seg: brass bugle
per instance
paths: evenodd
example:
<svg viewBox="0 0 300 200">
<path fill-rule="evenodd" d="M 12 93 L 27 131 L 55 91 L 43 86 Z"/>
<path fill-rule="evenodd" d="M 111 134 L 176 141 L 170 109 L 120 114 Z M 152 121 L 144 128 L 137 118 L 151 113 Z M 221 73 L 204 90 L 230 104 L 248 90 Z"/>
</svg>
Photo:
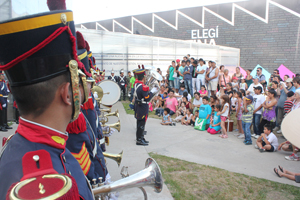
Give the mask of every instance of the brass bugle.
<svg viewBox="0 0 300 200">
<path fill-rule="evenodd" d="M 105 124 L 105 126 L 110 126 L 108 127 L 113 128 L 119 131 L 117 132 L 120 132 L 120 127 L 121 129 L 120 123 L 120 119 L 119 121 L 113 124 Z"/>
<path fill-rule="evenodd" d="M 103 152 L 104 157 L 109 158 L 117 162 L 119 168 L 122 160 L 123 152 L 124 151 L 120 152 L 119 154 L 114 154 Z"/>
<path fill-rule="evenodd" d="M 98 109 L 102 112 L 112 113 L 111 112 L 111 108 L 107 108 L 109 109 Z"/>
<path fill-rule="evenodd" d="M 115 112 L 109 113 L 103 116 L 106 117 L 111 116 L 115 116 L 119 118 L 119 113 L 117 109 Z"/>
<path fill-rule="evenodd" d="M 140 187 L 149 186 L 153 188 L 155 192 L 159 193 L 162 191 L 163 185 L 163 181 L 161 172 L 159 167 L 155 160 L 149 157 L 146 161 L 145 165 L 145 169 L 142 170 L 132 175 L 109 184 L 98 187 L 92 189 L 94 196 L 98 196 L 99 195 L 122 190 L 136 187 Z"/>
</svg>

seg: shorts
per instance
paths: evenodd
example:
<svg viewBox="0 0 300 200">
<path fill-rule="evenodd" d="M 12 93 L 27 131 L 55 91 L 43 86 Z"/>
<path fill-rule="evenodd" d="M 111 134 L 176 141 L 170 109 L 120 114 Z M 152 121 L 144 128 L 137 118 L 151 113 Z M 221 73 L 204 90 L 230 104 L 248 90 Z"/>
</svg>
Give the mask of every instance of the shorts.
<svg viewBox="0 0 300 200">
<path fill-rule="evenodd" d="M 273 145 L 271 145 L 271 149 L 269 150 L 266 149 L 267 152 L 274 152 L 274 150 L 275 150 Z M 262 143 L 263 148 L 266 144 L 263 140 Z"/>
<path fill-rule="evenodd" d="M 289 144 L 288 149 L 292 151 L 293 151 L 293 149 L 292 144 Z"/>
<path fill-rule="evenodd" d="M 228 118 L 229 117 L 221 116 L 221 121 L 224 121 L 225 122 Z"/>
<path fill-rule="evenodd" d="M 295 175 L 295 181 L 296 183 L 300 183 L 300 176 Z"/>
<path fill-rule="evenodd" d="M 217 90 L 218 81 L 209 81 L 208 84 L 208 90 L 215 91 Z"/>
</svg>

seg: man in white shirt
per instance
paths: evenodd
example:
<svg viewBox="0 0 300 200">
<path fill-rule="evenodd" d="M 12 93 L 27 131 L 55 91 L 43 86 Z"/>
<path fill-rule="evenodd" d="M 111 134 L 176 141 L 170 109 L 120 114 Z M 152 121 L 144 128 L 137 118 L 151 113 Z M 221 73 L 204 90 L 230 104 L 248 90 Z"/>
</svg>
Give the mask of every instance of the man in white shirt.
<svg viewBox="0 0 300 200">
<path fill-rule="evenodd" d="M 195 87 L 199 88 L 203 85 L 205 85 L 205 77 L 206 71 L 208 67 L 205 65 L 205 61 L 201 58 L 199 60 L 199 64 L 197 68 L 197 83 L 196 81 L 197 86 Z"/>
<path fill-rule="evenodd" d="M 254 89 L 254 88 L 259 86 L 263 88 L 263 86 L 259 83 L 259 79 L 257 76 L 253 78 L 253 82 L 249 87 L 246 93 L 248 95 L 254 96 L 253 95 L 255 94 Z M 265 91 L 262 91 L 262 95 L 264 92 Z"/>
<path fill-rule="evenodd" d="M 254 88 L 255 93 L 253 97 L 254 112 L 253 113 L 253 128 L 254 132 L 251 136 L 257 139 L 261 134 L 259 126 L 260 125 L 260 121 L 262 113 L 262 106 L 261 106 L 264 102 L 265 101 L 265 97 L 262 93 L 263 88 L 260 86 L 258 86 Z"/>
</svg>

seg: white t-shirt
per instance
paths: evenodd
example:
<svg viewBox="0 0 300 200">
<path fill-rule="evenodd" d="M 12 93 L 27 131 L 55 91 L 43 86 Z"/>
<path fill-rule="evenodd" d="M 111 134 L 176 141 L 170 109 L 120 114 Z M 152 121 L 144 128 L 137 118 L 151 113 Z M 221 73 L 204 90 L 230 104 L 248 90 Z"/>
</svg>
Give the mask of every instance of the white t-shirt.
<svg viewBox="0 0 300 200">
<path fill-rule="evenodd" d="M 231 99 L 231 105 L 236 106 L 237 98 L 233 97 Z"/>
<path fill-rule="evenodd" d="M 197 74 L 197 79 L 204 80 L 205 79 L 206 69 L 209 68 L 205 65 L 201 66 L 200 64 L 197 68 L 197 71 L 200 72 L 200 71 L 205 70 L 203 74 Z"/>
<path fill-rule="evenodd" d="M 230 104 L 226 103 L 225 104 L 222 111 L 224 111 L 224 110 L 227 105 L 226 111 L 225 112 L 221 114 L 221 116 L 228 117 L 229 109 L 229 105 Z"/>
<path fill-rule="evenodd" d="M 276 151 L 278 147 L 278 140 L 276 136 L 271 132 L 268 136 L 266 136 L 267 139 L 274 148 L 274 151 Z"/>
<path fill-rule="evenodd" d="M 234 83 L 236 82 L 231 82 L 233 89 L 234 90 L 238 91 L 238 88 L 236 87 L 233 86 L 238 86 L 238 82 Z"/>
<path fill-rule="evenodd" d="M 253 82 L 249 87 L 247 91 L 251 92 L 250 93 L 249 95 L 253 96 L 255 94 L 254 90 L 254 86 L 255 87 L 261 86 L 263 90 L 263 87 L 259 82 L 256 86 Z M 264 93 L 264 91 L 261 92 Z"/>
<path fill-rule="evenodd" d="M 202 98 L 200 97 L 198 101 L 195 97 L 193 101 L 193 105 L 202 105 Z"/>
<path fill-rule="evenodd" d="M 262 104 L 263 104 L 265 100 L 265 96 L 261 94 L 257 95 L 256 93 L 253 97 L 253 101 L 254 109 L 255 110 Z M 262 108 L 259 110 L 254 114 L 262 114 Z"/>
<path fill-rule="evenodd" d="M 246 83 L 240 83 L 240 89 L 246 90 Z"/>
</svg>

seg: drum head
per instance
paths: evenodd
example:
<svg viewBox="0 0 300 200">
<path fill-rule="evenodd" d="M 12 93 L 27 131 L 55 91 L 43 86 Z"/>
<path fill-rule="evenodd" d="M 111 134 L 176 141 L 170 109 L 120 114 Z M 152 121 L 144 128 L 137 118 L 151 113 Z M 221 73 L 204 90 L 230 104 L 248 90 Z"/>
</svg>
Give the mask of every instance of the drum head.
<svg viewBox="0 0 300 200">
<path fill-rule="evenodd" d="M 281 127 L 282 133 L 287 140 L 297 147 L 300 147 L 300 122 L 299 124 L 300 109 L 296 109 L 287 114 L 284 118 L 282 122 Z"/>
<path fill-rule="evenodd" d="M 105 81 L 101 81 L 99 85 L 102 88 L 103 92 L 103 96 L 101 102 L 101 104 L 108 106 L 115 104 L 119 100 L 121 93 L 119 85 L 115 82 L 110 80 L 103 80 Z"/>
</svg>

